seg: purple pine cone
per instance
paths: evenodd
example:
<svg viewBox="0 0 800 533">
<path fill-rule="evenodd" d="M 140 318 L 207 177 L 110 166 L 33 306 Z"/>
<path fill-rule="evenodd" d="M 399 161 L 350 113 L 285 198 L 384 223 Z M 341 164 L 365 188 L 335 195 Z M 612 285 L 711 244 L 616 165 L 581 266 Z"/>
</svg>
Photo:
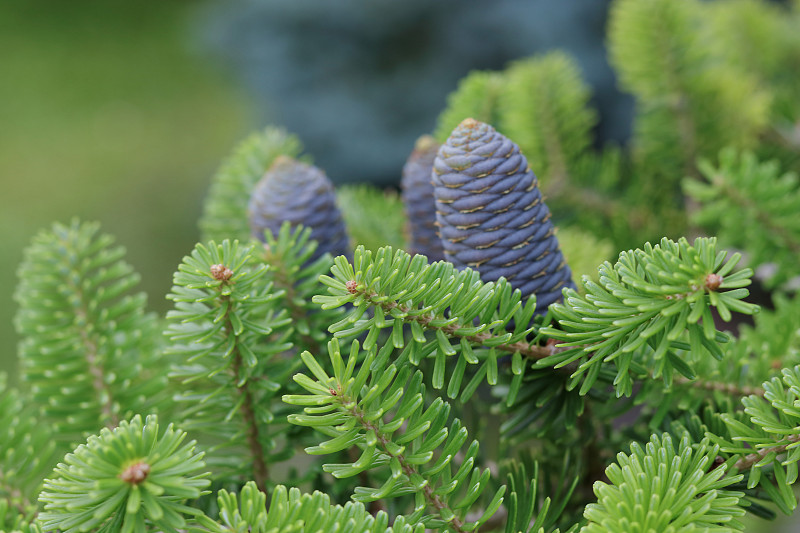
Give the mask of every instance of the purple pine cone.
<svg viewBox="0 0 800 533">
<path fill-rule="evenodd" d="M 314 261 L 328 251 L 333 256 L 350 255 L 349 240 L 341 214 L 336 204 L 335 193 L 332 183 L 320 169 L 285 156 L 279 156 L 255 187 L 249 202 L 249 218 L 252 235 L 263 242 L 266 229 L 276 237 L 283 222 L 288 220 L 292 226 L 302 225 L 311 229 L 310 238 L 318 242 L 318 246 L 309 261 Z"/>
<path fill-rule="evenodd" d="M 425 135 L 418 139 L 412 152 L 403 168 L 401 184 L 402 192 L 402 198 L 409 225 L 411 240 L 410 254 L 423 254 L 431 261 L 444 260 L 444 253 L 436 222 L 436 210 L 431 179 L 432 168 L 439 146 L 432 136 Z"/>
<path fill-rule="evenodd" d="M 564 287 L 575 288 L 570 271 L 559 248 L 549 210 L 542 200 L 537 179 L 517 145 L 487 124 L 468 118 L 457 127 L 439 150 L 434 163 L 432 178 L 440 233 L 444 247 L 445 258 L 460 268 L 469 267 L 477 270 L 484 281 L 493 281 L 503 277 L 526 298 L 535 294 L 537 299 L 537 313 L 545 313 L 549 305 L 559 300 Z"/>
</svg>

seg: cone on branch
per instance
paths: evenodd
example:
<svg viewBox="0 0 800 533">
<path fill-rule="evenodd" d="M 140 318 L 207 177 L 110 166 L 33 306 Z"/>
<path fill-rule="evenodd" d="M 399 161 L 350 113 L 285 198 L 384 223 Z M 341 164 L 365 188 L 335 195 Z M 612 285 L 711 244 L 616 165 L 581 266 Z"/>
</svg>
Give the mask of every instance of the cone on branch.
<svg viewBox="0 0 800 533">
<path fill-rule="evenodd" d="M 431 179 L 432 168 L 439 146 L 432 136 L 426 135 L 418 139 L 412 152 L 403 168 L 401 184 L 402 194 L 402 199 L 407 217 L 410 236 L 410 254 L 424 254 L 431 261 L 444 260 L 443 248 L 436 223 L 436 210 Z"/>
<path fill-rule="evenodd" d="M 350 255 L 349 240 L 341 214 L 337 206 L 333 185 L 327 177 L 320 169 L 286 156 L 279 156 L 256 185 L 250 199 L 248 211 L 252 235 L 263 242 L 265 241 L 264 232 L 269 231 L 276 237 L 284 221 L 289 221 L 293 227 L 301 224 L 311 230 L 310 238 L 319 244 L 309 261 L 312 262 L 328 251 L 333 256 Z"/>
<path fill-rule="evenodd" d="M 517 145 L 487 124 L 468 118 L 456 128 L 438 151 L 432 172 L 437 220 L 446 259 L 460 268 L 470 267 L 478 271 L 484 281 L 495 281 L 502 276 L 526 298 L 534 294 L 537 299 L 537 313 L 544 313 L 549 305 L 561 299 L 563 287 L 575 288 L 569 268 L 560 250 L 549 210 L 543 202 L 537 179 Z"/>
</svg>

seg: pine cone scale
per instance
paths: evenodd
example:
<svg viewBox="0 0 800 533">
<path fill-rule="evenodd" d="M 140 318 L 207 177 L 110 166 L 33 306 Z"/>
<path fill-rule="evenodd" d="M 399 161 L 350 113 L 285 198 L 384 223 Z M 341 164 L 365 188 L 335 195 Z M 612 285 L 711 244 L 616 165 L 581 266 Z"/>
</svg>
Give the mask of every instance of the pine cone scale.
<svg viewBox="0 0 800 533">
<path fill-rule="evenodd" d="M 277 158 L 273 164 L 256 186 L 251 196 L 249 207 L 249 216 L 252 235 L 264 242 L 264 232 L 269 230 L 276 238 L 283 222 L 287 221 L 293 226 L 302 225 L 311 229 L 310 239 L 317 241 L 318 246 L 309 260 L 310 263 L 329 251 L 333 256 L 349 255 L 349 240 L 341 214 L 336 204 L 333 186 L 323 172 L 317 168 L 284 156 Z"/>
<path fill-rule="evenodd" d="M 433 186 L 431 182 L 434 160 L 439 147 L 437 143 L 430 136 L 423 136 L 417 142 L 414 150 L 405 164 L 401 181 L 402 197 L 407 217 L 411 243 L 410 253 L 426 255 L 429 260 L 436 261 L 444 258 L 441 240 L 439 236 L 439 228 L 436 221 L 436 206 L 433 199 Z"/>
<path fill-rule="evenodd" d="M 436 201 L 436 216 L 443 242 L 445 258 L 461 268 L 468 267 L 476 269 L 485 281 L 494 281 L 503 277 L 526 297 L 537 295 L 537 313 L 543 313 L 548 305 L 560 299 L 562 287 L 574 287 L 571 276 L 556 239 L 550 213 L 543 201 L 536 177 L 530 169 L 527 160 L 514 143 L 494 130 L 491 126 L 468 119 L 458 126 L 440 149 L 433 165 L 432 179 Z"/>
</svg>

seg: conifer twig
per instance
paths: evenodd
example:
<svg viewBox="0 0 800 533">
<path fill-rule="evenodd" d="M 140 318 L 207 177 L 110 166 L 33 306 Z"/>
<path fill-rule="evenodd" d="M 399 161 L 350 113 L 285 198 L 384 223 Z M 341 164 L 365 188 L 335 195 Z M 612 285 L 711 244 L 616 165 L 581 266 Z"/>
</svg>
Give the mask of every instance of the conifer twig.
<svg viewBox="0 0 800 533">
<path fill-rule="evenodd" d="M 85 349 L 85 356 L 88 366 L 88 370 L 92 378 L 92 385 L 97 395 L 98 402 L 100 403 L 105 425 L 112 429 L 119 425 L 119 419 L 113 408 L 114 403 L 111 391 L 105 381 L 105 375 L 103 367 L 99 359 L 98 346 L 85 327 L 78 326 L 79 334 Z M 77 295 L 80 304 L 74 311 L 79 320 L 79 324 L 92 324 L 92 320 L 89 318 L 82 289 L 77 285 L 70 282 L 71 287 Z"/>
<path fill-rule="evenodd" d="M 436 330 L 441 330 L 450 337 L 463 337 L 476 344 L 482 345 L 489 341 L 498 337 L 488 332 L 479 333 L 474 335 L 459 335 L 459 330 L 463 327 L 458 325 L 436 326 L 430 323 L 438 317 L 430 316 L 407 315 L 407 319 L 415 321 L 427 329 Z M 521 341 L 513 343 L 503 343 L 492 347 L 510 353 L 518 352 L 522 355 L 532 359 L 542 359 L 557 353 L 558 349 L 554 346 L 540 346 Z M 354 289 L 353 294 L 360 292 L 374 306 L 378 307 L 388 314 L 392 309 L 397 309 L 404 313 L 409 313 L 413 308 L 391 301 L 375 301 L 378 295 L 377 293 L 368 293 Z"/>
<path fill-rule="evenodd" d="M 738 460 L 733 466 L 740 471 L 749 470 L 752 466 L 760 461 L 769 454 L 772 453 L 780 454 L 786 451 L 789 445 L 800 442 L 800 433 L 786 436 L 788 443 L 767 448 L 762 448 L 755 452 L 747 455 Z"/>
<path fill-rule="evenodd" d="M 238 383 L 242 381 L 241 371 L 242 361 L 242 356 L 239 349 L 238 343 L 234 343 L 232 354 L 232 362 L 231 366 L 238 393 L 244 397 L 241 408 L 244 421 L 246 426 L 247 440 L 253 460 L 253 474 L 255 483 L 261 491 L 267 492 L 266 483 L 269 477 L 269 471 L 264 458 L 264 451 L 259 438 L 259 429 L 255 417 L 253 406 L 253 399 L 246 380 L 239 387 Z M 227 335 L 232 335 L 233 325 L 229 316 L 231 307 L 229 295 L 224 295 L 220 298 L 227 310 L 224 318 L 225 324 L 224 329 Z"/>
<path fill-rule="evenodd" d="M 741 191 L 727 183 L 724 178 L 717 174 L 711 178 L 712 183 L 720 187 L 724 195 L 741 208 L 746 211 L 755 213 L 756 220 L 771 234 L 779 238 L 785 247 L 792 251 L 793 254 L 800 256 L 800 244 L 783 225 L 775 223 L 768 213 L 763 210 L 749 197 L 741 193 Z"/>
<path fill-rule="evenodd" d="M 713 391 L 717 391 L 732 395 L 741 397 L 755 395 L 763 397 L 765 393 L 764 389 L 760 387 L 745 386 L 741 386 L 731 383 L 719 382 L 700 379 L 691 380 L 684 377 L 677 377 L 674 381 L 674 383 L 704 390 Z"/>
<path fill-rule="evenodd" d="M 367 419 L 366 414 L 363 410 L 359 409 L 355 401 L 345 396 L 337 396 L 337 401 L 351 414 L 358 420 L 359 424 L 367 430 L 373 431 L 383 453 L 398 460 L 406 476 L 411 480 L 413 475 L 423 477 L 413 464 L 409 463 L 403 453 L 392 453 L 389 446 L 390 441 L 377 425 Z M 448 522 L 455 533 L 465 533 L 464 524 L 435 493 L 435 489 L 427 482 L 423 490 L 425 500 L 429 506 L 436 510 L 440 515 L 444 509 L 448 509 L 453 518 Z"/>
<path fill-rule="evenodd" d="M 274 275 L 274 283 L 276 287 L 284 292 L 284 303 L 289 312 L 290 316 L 295 323 L 301 320 L 305 317 L 307 312 L 295 305 L 296 291 L 294 285 L 287 276 L 285 270 L 280 263 L 280 258 L 274 254 L 270 253 L 269 247 L 264 246 L 264 263 L 272 266 L 271 271 Z M 295 330 L 298 338 L 305 344 L 305 349 L 313 353 L 318 353 L 322 351 L 324 347 L 309 334 L 305 334 Z"/>
</svg>

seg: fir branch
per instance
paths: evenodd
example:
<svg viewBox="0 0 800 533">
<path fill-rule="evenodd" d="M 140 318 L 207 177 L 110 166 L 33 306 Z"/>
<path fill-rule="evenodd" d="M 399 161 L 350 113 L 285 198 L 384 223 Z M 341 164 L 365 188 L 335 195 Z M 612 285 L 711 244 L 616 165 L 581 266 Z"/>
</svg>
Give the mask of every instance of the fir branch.
<svg viewBox="0 0 800 533">
<path fill-rule="evenodd" d="M 777 455 L 784 454 L 787 450 L 787 448 L 793 444 L 800 442 L 800 434 L 792 434 L 794 435 L 789 435 L 784 439 L 788 442 L 771 447 L 761 448 L 756 452 L 747 455 L 738 460 L 734 464 L 734 468 L 740 471 L 749 470 L 768 456 L 772 454 Z"/>
<path fill-rule="evenodd" d="M 591 94 L 588 86 L 582 79 L 577 62 L 569 55 L 559 50 L 511 63 L 504 73 L 504 89 L 500 102 L 501 116 L 497 125 L 500 131 L 518 143 L 522 152 L 534 166 L 533 170 L 540 179 L 543 188 L 551 197 L 565 197 L 574 177 L 575 168 L 591 146 L 591 131 L 597 120 L 597 112 L 588 105 Z"/>
<path fill-rule="evenodd" d="M 294 347 L 293 354 L 304 350 L 315 351 L 324 350 L 328 338 L 327 327 L 342 317 L 343 309 L 322 310 L 311 301 L 324 289 L 318 281 L 319 276 L 329 271 L 333 261 L 329 254 L 324 254 L 313 261 L 318 243 L 311 239 L 311 229 L 301 226 L 294 226 L 286 220 L 275 235 L 268 231 L 264 235 L 264 246 L 256 246 L 253 252 L 254 258 L 268 267 L 265 273 L 265 281 L 269 280 L 276 289 L 276 304 L 288 312 L 292 326 L 289 338 Z"/>
<path fill-rule="evenodd" d="M 707 431 L 707 436 L 719 445 L 721 451 L 728 454 L 725 461 L 739 470 L 748 474 L 748 489 L 759 487 L 784 513 L 789 514 L 797 507 L 797 498 L 790 487 L 796 479 L 800 460 L 800 408 L 800 366 L 783 369 L 781 378 L 774 378 L 762 384 L 765 393 L 763 397 L 752 395 L 742 398 L 743 413 L 728 412 L 718 415 L 728 431 Z"/>
<path fill-rule="evenodd" d="M 776 212 L 764 208 L 752 197 L 747 195 L 742 189 L 727 181 L 725 175 L 719 172 L 710 175 L 711 185 L 717 189 L 719 194 L 728 198 L 731 202 L 732 206 L 731 210 L 738 212 L 740 217 L 742 212 L 750 213 L 755 215 L 755 219 L 763 228 L 766 234 L 777 237 L 778 247 L 789 249 L 794 254 L 800 257 L 800 235 L 792 234 L 786 225 L 775 219 Z M 764 187 L 764 181 L 760 181 L 759 187 Z"/>
<path fill-rule="evenodd" d="M 679 4 L 661 0 L 642 2 L 620 0 L 613 4 L 609 23 L 610 55 L 623 87 L 635 94 L 638 100 L 637 105 L 645 111 L 637 116 L 638 143 L 654 142 L 648 137 L 641 138 L 646 131 L 640 123 L 645 119 L 658 116 L 661 125 L 666 112 L 675 131 L 670 137 L 671 144 L 663 143 L 664 150 L 671 148 L 678 152 L 675 162 L 680 164 L 676 175 L 683 175 L 694 172 L 694 162 L 697 156 L 696 128 L 690 107 L 691 93 L 687 84 L 700 68 L 703 58 L 697 50 L 705 50 L 696 45 L 696 38 L 692 32 L 693 16 L 693 4 L 687 1 Z M 638 37 L 645 34 L 649 37 L 645 40 Z"/>
<path fill-rule="evenodd" d="M 760 396 L 764 396 L 765 392 L 763 388 L 759 387 L 743 386 L 739 386 L 733 383 L 707 380 L 703 379 L 690 379 L 680 376 L 678 376 L 673 383 L 680 386 L 686 386 L 709 391 L 718 391 L 729 395 L 741 397 L 752 395 Z"/>
<path fill-rule="evenodd" d="M 74 221 L 67 225 L 55 224 L 50 231 L 40 232 L 26 252 L 16 296 L 21 306 L 15 323 L 23 338 L 21 349 L 24 378 L 31 386 L 33 400 L 44 407 L 44 421 L 53 424 L 55 438 L 70 442 L 96 430 L 99 426 L 115 427 L 119 417 L 166 407 L 164 364 L 156 355 L 157 322 L 155 316 L 145 312 L 146 296 L 142 293 L 132 293 L 140 278 L 124 260 L 124 248 L 113 245 L 114 238 L 100 232 L 99 224 Z"/>
<path fill-rule="evenodd" d="M 717 232 L 721 241 L 749 252 L 751 264 L 775 263 L 778 271 L 767 282 L 772 286 L 779 285 L 797 274 L 796 266 L 800 252 L 800 227 L 796 215 L 800 205 L 800 187 L 797 176 L 792 173 L 781 173 L 778 161 L 759 161 L 753 153 L 728 148 L 719 152 L 719 164 L 715 166 L 705 159 L 698 164 L 705 180 L 683 180 L 684 190 L 703 206 L 693 217 L 694 222 Z"/>
<path fill-rule="evenodd" d="M 387 343 L 379 352 L 373 347 L 361 358 L 358 341 L 353 341 L 348 359 L 341 358 L 338 341 L 332 340 L 328 349 L 334 376 L 329 376 L 312 355 L 305 351 L 301 357 L 316 381 L 303 374 L 295 375 L 295 381 L 306 390 L 307 394 L 283 396 L 286 403 L 305 406 L 305 414 L 293 414 L 288 419 L 294 424 L 313 427 L 333 439 L 306 449 L 309 454 L 330 454 L 355 445 L 363 450 L 360 458 L 352 464 L 328 464 L 323 468 L 337 477 L 351 477 L 365 470 L 388 464 L 392 474 L 381 488 L 358 487 L 353 498 L 359 501 L 371 501 L 411 493 L 417 496 L 416 509 L 409 519 L 418 520 L 429 528 L 470 531 L 490 518 L 502 503 L 505 486 L 497 491 L 478 520 L 466 524 L 464 518 L 486 487 L 491 473 L 474 467 L 479 445 L 475 440 L 466 451 L 456 472 L 451 472 L 451 463 L 469 436 L 457 418 L 447 427 L 451 407 L 439 398 L 424 408 L 425 391 L 420 371 L 412 372 L 408 361 L 399 368 L 387 362 L 393 345 Z M 433 509 L 434 515 L 423 516 L 425 508 Z M 464 496 L 454 504 L 452 498 L 461 492 Z"/>
<path fill-rule="evenodd" d="M 382 246 L 405 247 L 406 240 L 405 229 L 406 220 L 403 210 L 403 204 L 399 195 L 391 190 L 380 190 L 374 186 L 363 185 L 343 185 L 336 188 L 337 202 L 354 246 L 363 245 L 368 249 L 376 249 Z M 374 223 L 379 220 L 379 224 Z"/>
<path fill-rule="evenodd" d="M 378 293 L 365 291 L 363 286 L 358 284 L 357 280 L 348 280 L 354 282 L 350 286 L 349 292 L 357 296 L 361 296 L 374 307 L 382 310 L 385 314 L 393 316 L 402 316 L 402 320 L 409 322 L 415 322 L 427 330 L 440 331 L 450 338 L 463 338 L 476 346 L 491 347 L 504 352 L 517 353 L 534 360 L 543 359 L 561 351 L 553 343 L 543 346 L 536 345 L 523 340 L 511 343 L 505 342 L 508 338 L 508 334 L 499 335 L 486 331 L 476 334 L 467 333 L 475 329 L 473 325 L 467 326 L 462 323 L 451 323 L 451 317 L 447 317 L 443 314 L 431 315 L 417 315 L 411 314 L 415 307 L 388 300 Z"/>
<path fill-rule="evenodd" d="M 253 462 L 253 476 L 258 489 L 265 492 L 269 476 L 269 471 L 264 458 L 265 454 L 259 438 L 259 429 L 255 419 L 253 401 L 253 397 L 249 387 L 246 375 L 242 370 L 243 361 L 238 342 L 233 345 L 231 356 L 232 360 L 231 365 L 234 381 L 238 386 L 236 391 L 243 397 L 240 408 L 246 429 L 248 445 Z M 220 299 L 223 305 L 227 310 L 223 320 L 225 333 L 229 336 L 234 335 L 234 326 L 230 316 L 232 305 L 230 294 L 223 294 Z"/>
<path fill-rule="evenodd" d="M 298 305 L 297 302 L 298 295 L 294 285 L 290 279 L 285 268 L 283 268 L 275 254 L 267 247 L 264 254 L 265 263 L 277 267 L 273 272 L 273 277 L 276 288 L 283 292 L 285 305 L 291 319 L 296 324 L 307 319 L 308 316 L 305 308 Z M 296 334 L 301 342 L 303 347 L 309 351 L 322 349 L 323 345 L 308 333 L 297 331 Z"/>
<path fill-rule="evenodd" d="M 183 504 L 186 499 L 199 497 L 210 483 L 207 473 L 197 474 L 204 467 L 203 454 L 194 452 L 194 442 L 183 443 L 187 434 L 170 426 L 160 432 L 157 417 L 149 415 L 144 422 L 138 414 L 130 422 L 124 421 L 111 431 L 107 427 L 66 456 L 53 473 L 53 477 L 45 481 L 39 500 L 44 504 L 44 511 L 39 515 L 42 525 L 46 530 L 79 531 L 94 530 L 145 533 L 147 523 L 164 531 L 173 532 L 185 526 L 185 514 L 196 515 L 201 513 Z"/>
<path fill-rule="evenodd" d="M 743 493 L 725 488 L 742 479 L 742 475 L 734 476 L 726 475 L 725 466 L 709 469 L 720 448 L 705 440 L 694 447 L 687 436 L 682 437 L 676 448 L 669 434 L 653 435 L 644 448 L 637 443 L 631 444 L 631 454 L 618 453 L 617 462 L 605 470 L 610 483 L 596 482 L 594 489 L 599 502 L 587 506 L 583 515 L 590 521 L 581 531 L 587 533 L 614 531 L 657 531 L 666 533 L 723 526 L 735 531 L 743 529 L 743 525 L 734 518 L 744 514 L 744 510 L 737 506 Z"/>
<path fill-rule="evenodd" d="M 116 427 L 119 423 L 118 415 L 114 411 L 114 395 L 109 386 L 105 383 L 106 373 L 100 358 L 97 342 L 92 336 L 91 329 L 91 320 L 87 311 L 86 296 L 80 287 L 70 281 L 69 285 L 76 295 L 79 305 L 75 307 L 75 313 L 78 319 L 78 330 L 84 349 L 83 351 L 88 365 L 88 371 L 92 378 L 92 384 L 101 407 L 104 426 L 111 428 Z M 79 277 L 79 272 L 73 272 L 73 277 Z"/>
<path fill-rule="evenodd" d="M 398 453 L 395 447 L 393 452 L 391 437 L 383 432 L 379 426 L 368 420 L 366 412 L 358 407 L 356 399 L 341 395 L 337 395 L 335 401 L 339 404 L 341 409 L 350 413 L 366 431 L 374 432 L 381 449 L 386 455 L 397 459 L 402 467 L 403 471 L 410 481 L 416 477 L 425 479 L 424 475 L 413 465 L 407 459 L 403 453 Z M 430 507 L 436 510 L 439 516 L 446 514 L 454 517 L 449 522 L 455 532 L 465 533 L 464 524 L 446 504 L 435 493 L 430 483 L 425 483 L 423 490 L 425 500 Z"/>
<path fill-rule="evenodd" d="M 455 127 L 463 120 L 468 117 L 491 124 L 498 125 L 502 123 L 500 106 L 503 98 L 506 82 L 504 73 L 477 70 L 471 72 L 459 82 L 457 89 L 447 96 L 447 105 L 437 118 L 437 124 L 434 135 L 435 139 L 441 143 L 445 141 Z M 499 131 L 504 131 L 501 126 Z"/>
<path fill-rule="evenodd" d="M 0 531 L 15 531 L 23 528 L 23 524 L 31 524 L 38 511 L 36 495 L 45 476 L 57 462 L 57 448 L 49 424 L 42 423 L 38 406 L 26 401 L 15 389 L 7 387 L 5 374 L 0 373 Z"/>
<path fill-rule="evenodd" d="M 725 262 L 726 252 L 716 252 L 715 239 L 697 239 L 692 246 L 683 238 L 677 243 L 663 238 L 659 245 L 653 246 L 648 243 L 641 249 L 621 253 L 619 259 L 613 266 L 607 262 L 600 266 L 599 284 L 584 277 L 585 297 L 570 289 L 565 290 L 565 302 L 550 307 L 561 328 L 547 327 L 541 333 L 564 342 L 559 346 L 571 348 L 541 361 L 536 365 L 559 368 L 577 362 L 578 368 L 574 374 L 573 387 L 585 376 L 581 391 L 585 394 L 599 374 L 600 364 L 611 362 L 617 367 L 617 374 L 614 383 L 618 395 L 631 395 L 634 375 L 662 377 L 669 386 L 675 371 L 692 380 L 697 375 L 691 364 L 705 352 L 720 360 L 724 354 L 717 343 L 728 339 L 716 330 L 709 307 L 716 307 L 723 320 L 731 320 L 731 310 L 752 315 L 758 307 L 741 301 L 748 293 L 743 287 L 749 285 L 752 271 L 748 269 L 732 273 L 739 258 L 737 254 Z"/>
<path fill-rule="evenodd" d="M 373 516 L 359 502 L 348 502 L 342 506 L 332 504 L 330 496 L 316 491 L 312 494 L 301 493 L 299 489 L 278 485 L 273 489 L 268 507 L 266 494 L 258 490 L 253 482 L 247 482 L 238 494 L 223 490 L 218 491 L 217 500 L 221 524 L 203 515 L 196 517 L 197 525 L 188 529 L 188 533 L 228 533 L 233 532 L 267 533 L 280 532 L 301 533 L 310 531 L 323 532 L 404 533 L 424 533 L 425 525 L 408 523 L 402 515 L 396 517 L 394 522 L 390 527 L 387 513 L 381 510 Z"/>
<path fill-rule="evenodd" d="M 199 245 L 184 260 L 175 276 L 175 284 L 169 298 L 175 301 L 175 309 L 167 314 L 170 323 L 166 333 L 172 342 L 167 349 L 176 356 L 171 376 L 181 380 L 176 400 L 183 405 L 184 426 L 216 444 L 209 458 L 209 463 L 222 469 L 222 476 L 255 478 L 259 487 L 266 487 L 269 471 L 266 464 L 291 456 L 292 450 L 288 443 L 278 450 L 275 437 L 288 428 L 273 413 L 273 402 L 300 362 L 281 355 L 293 347 L 289 341 L 291 321 L 279 304 L 281 292 L 274 290 L 265 265 L 256 259 L 255 244 L 242 247 L 227 240 L 220 244 Z M 220 453 L 226 447 L 240 447 L 251 460 L 249 464 L 238 459 L 235 453 Z"/>
<path fill-rule="evenodd" d="M 701 28 L 705 17 L 712 18 L 705 11 L 706 4 L 692 0 L 677 2 L 670 0 L 617 0 L 611 7 L 609 26 L 609 45 L 612 64 L 618 72 L 621 86 L 636 96 L 638 112 L 636 118 L 634 143 L 640 171 L 659 178 L 642 184 L 640 190 L 653 199 L 667 195 L 678 198 L 677 184 L 681 176 L 698 176 L 695 163 L 698 156 L 706 156 L 729 144 L 747 146 L 755 144 L 759 135 L 769 124 L 770 97 L 751 73 L 719 58 Z"/>
</svg>

